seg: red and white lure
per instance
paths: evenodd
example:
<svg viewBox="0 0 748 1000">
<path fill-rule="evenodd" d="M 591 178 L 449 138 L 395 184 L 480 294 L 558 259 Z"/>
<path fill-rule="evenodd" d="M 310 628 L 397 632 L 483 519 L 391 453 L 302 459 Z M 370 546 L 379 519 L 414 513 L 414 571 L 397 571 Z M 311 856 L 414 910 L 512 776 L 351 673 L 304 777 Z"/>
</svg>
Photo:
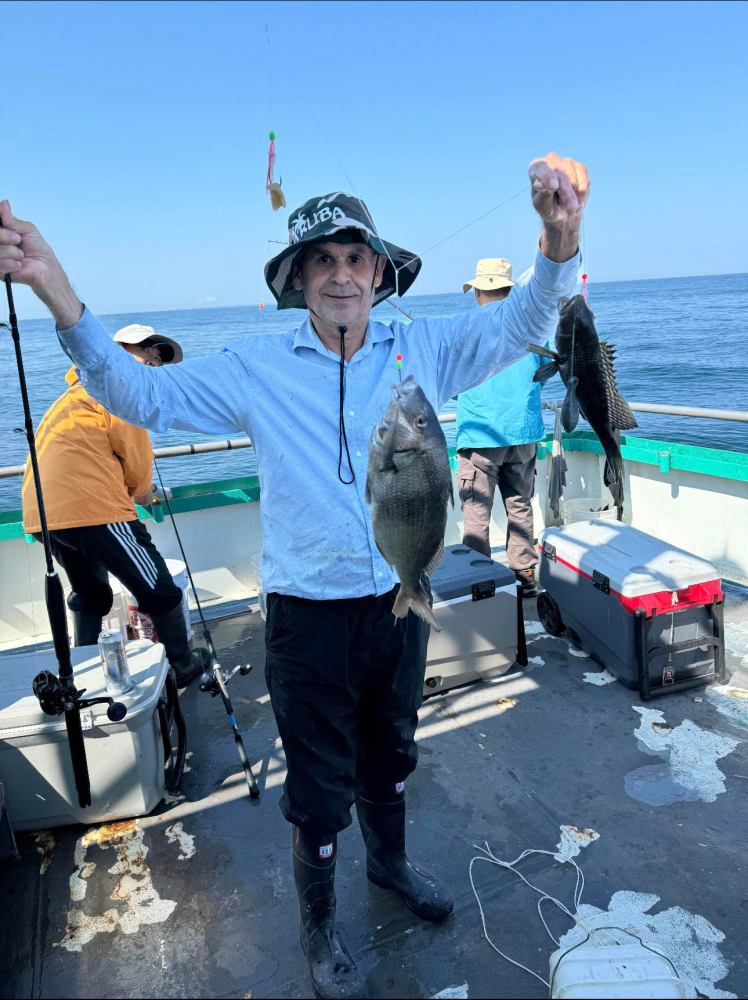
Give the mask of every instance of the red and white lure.
<svg viewBox="0 0 748 1000">
<path fill-rule="evenodd" d="M 277 182 L 273 181 L 273 173 L 275 162 L 275 134 L 272 130 L 269 134 L 270 143 L 268 154 L 268 163 L 266 179 L 266 190 L 270 196 L 272 209 L 275 211 L 286 206 L 286 200 L 281 188 L 282 180 Z"/>
</svg>

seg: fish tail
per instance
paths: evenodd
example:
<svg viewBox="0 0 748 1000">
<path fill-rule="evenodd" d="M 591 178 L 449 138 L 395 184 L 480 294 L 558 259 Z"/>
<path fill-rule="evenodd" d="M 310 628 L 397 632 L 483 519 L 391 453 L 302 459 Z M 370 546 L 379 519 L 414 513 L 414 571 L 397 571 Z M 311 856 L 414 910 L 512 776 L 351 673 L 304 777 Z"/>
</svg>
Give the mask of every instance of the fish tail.
<svg viewBox="0 0 748 1000">
<path fill-rule="evenodd" d="M 418 592 L 410 590 L 401 584 L 401 586 L 392 609 L 396 619 L 404 618 L 410 610 L 429 625 L 436 631 L 441 631 L 441 627 L 438 623 L 433 613 L 427 594 L 420 587 Z"/>
<path fill-rule="evenodd" d="M 606 486 L 610 489 L 617 511 L 617 518 L 620 522 L 622 518 L 624 499 L 624 467 L 622 458 L 617 448 L 606 449 L 606 460 L 603 479 Z"/>
<path fill-rule="evenodd" d="M 568 381 L 567 392 L 562 405 L 561 414 L 561 421 L 564 429 L 567 433 L 571 433 L 578 425 L 580 417 L 580 413 L 577 395 L 577 389 L 579 382 L 578 376 L 570 376 Z"/>
</svg>

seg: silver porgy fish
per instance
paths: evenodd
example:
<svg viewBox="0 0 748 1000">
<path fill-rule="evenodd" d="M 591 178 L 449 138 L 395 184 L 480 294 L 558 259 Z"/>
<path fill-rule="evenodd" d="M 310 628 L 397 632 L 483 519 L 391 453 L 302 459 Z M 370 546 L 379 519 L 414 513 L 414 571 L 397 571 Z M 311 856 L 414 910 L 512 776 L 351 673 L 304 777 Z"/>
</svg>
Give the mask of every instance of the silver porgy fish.
<svg viewBox="0 0 748 1000">
<path fill-rule="evenodd" d="M 450 465 L 445 437 L 436 415 L 420 386 L 410 376 L 393 387 L 393 399 L 372 435 L 369 448 L 366 498 L 371 507 L 375 541 L 384 558 L 395 569 L 401 584 L 393 609 L 396 618 L 405 618 L 409 609 L 436 629 L 440 630 L 432 611 L 428 593 L 424 586 L 424 575 L 433 571 L 443 559 L 448 500 L 454 505 Z"/>
</svg>

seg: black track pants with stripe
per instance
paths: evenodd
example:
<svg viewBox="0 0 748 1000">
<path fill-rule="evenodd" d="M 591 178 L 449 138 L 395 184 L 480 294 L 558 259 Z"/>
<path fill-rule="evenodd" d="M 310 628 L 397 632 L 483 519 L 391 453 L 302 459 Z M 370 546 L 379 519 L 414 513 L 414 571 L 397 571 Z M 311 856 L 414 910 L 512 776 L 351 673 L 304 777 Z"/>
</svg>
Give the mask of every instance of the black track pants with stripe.
<svg viewBox="0 0 748 1000">
<path fill-rule="evenodd" d="M 113 595 L 107 579 L 110 572 L 136 599 L 141 610 L 148 613 L 164 613 L 177 606 L 182 598 L 181 590 L 175 585 L 162 557 L 153 543 L 145 526 L 139 520 L 51 531 L 50 536 L 53 555 L 67 573 L 72 589 L 67 600 L 70 610 L 89 613 L 103 617 L 112 607 Z"/>
</svg>

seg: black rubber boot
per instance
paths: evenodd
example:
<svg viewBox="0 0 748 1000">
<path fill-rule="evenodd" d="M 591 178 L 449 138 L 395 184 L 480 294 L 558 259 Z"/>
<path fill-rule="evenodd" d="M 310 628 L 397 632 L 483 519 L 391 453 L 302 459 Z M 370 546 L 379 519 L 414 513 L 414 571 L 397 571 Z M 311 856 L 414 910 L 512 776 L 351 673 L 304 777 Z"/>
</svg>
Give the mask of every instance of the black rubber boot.
<svg viewBox="0 0 748 1000">
<path fill-rule="evenodd" d="M 538 596 L 542 591 L 535 574 L 535 570 L 531 568 L 529 569 L 514 571 L 516 579 L 520 586 L 523 598 L 529 598 Z"/>
<path fill-rule="evenodd" d="M 302 948 L 307 959 L 314 995 L 319 998 L 362 998 L 366 996 L 365 986 L 354 960 L 345 945 L 335 924 L 336 902 L 334 883 L 336 860 L 336 837 L 320 845 L 320 839 L 295 826 L 293 830 L 293 854 L 294 874 L 300 908 L 300 938 Z"/>
<path fill-rule="evenodd" d="M 73 610 L 72 612 L 74 631 L 73 643 L 76 647 L 81 646 L 96 645 L 101 631 L 103 617 L 88 611 L 77 611 Z"/>
<path fill-rule="evenodd" d="M 152 613 L 151 617 L 157 633 L 159 641 L 164 645 L 167 658 L 176 676 L 178 687 L 183 688 L 202 673 L 202 666 L 192 655 L 187 636 L 185 620 L 181 602 L 176 607 L 165 613 Z"/>
<path fill-rule="evenodd" d="M 360 797 L 356 801 L 356 809 L 367 852 L 367 875 L 370 881 L 382 888 L 394 890 L 410 910 L 423 920 L 438 921 L 445 919 L 452 911 L 454 904 L 452 896 L 443 884 L 432 875 L 416 867 L 407 857 L 405 849 L 405 804 L 404 796 L 393 802 L 379 804 Z"/>
</svg>

